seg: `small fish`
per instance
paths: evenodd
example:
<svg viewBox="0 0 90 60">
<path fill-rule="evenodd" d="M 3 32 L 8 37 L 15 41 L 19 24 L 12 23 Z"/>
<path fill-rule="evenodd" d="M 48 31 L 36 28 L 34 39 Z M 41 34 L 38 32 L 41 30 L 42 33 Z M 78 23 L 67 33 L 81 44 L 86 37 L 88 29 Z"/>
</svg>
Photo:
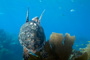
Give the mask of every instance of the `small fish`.
<svg viewBox="0 0 90 60">
<path fill-rule="evenodd" d="M 80 44 L 83 46 L 85 44 Z"/>
<path fill-rule="evenodd" d="M 85 50 L 86 49 L 80 48 L 78 49 L 82 51 L 81 52 Z"/>
<path fill-rule="evenodd" d="M 70 12 L 74 12 L 76 10 L 72 9 L 71 8 Z"/>
<path fill-rule="evenodd" d="M 88 41 L 89 42 L 90 44 L 90 41 Z"/>
<path fill-rule="evenodd" d="M 83 48 L 78 48 L 81 50 Z"/>
<path fill-rule="evenodd" d="M 78 47 L 78 45 L 75 46 Z"/>
</svg>

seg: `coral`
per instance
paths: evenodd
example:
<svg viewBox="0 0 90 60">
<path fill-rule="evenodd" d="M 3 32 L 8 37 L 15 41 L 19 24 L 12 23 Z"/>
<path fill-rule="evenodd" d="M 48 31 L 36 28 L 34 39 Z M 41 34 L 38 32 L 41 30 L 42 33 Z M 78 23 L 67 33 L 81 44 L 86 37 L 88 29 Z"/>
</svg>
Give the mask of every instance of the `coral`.
<svg viewBox="0 0 90 60">
<path fill-rule="evenodd" d="M 88 60 L 88 56 L 87 52 L 81 53 L 83 52 L 73 49 L 72 53 L 69 59 L 70 60 Z"/>
<path fill-rule="evenodd" d="M 83 51 L 81 52 L 87 52 L 88 56 L 88 59 L 90 59 L 90 43 L 86 45 L 88 46 L 85 48 L 80 49 Z"/>
<path fill-rule="evenodd" d="M 53 33 L 52 33 L 49 40 L 46 42 L 43 50 L 46 52 L 42 57 L 42 54 L 41 56 L 42 51 L 36 53 L 37 57 L 34 56 L 30 54 L 31 56 L 31 58 L 30 56 L 28 60 L 68 60 L 72 52 L 72 47 L 74 43 L 75 39 L 75 36 L 72 36 L 71 38 L 70 34 L 66 33 L 65 35 L 65 39 L 64 41 L 63 34 Z M 44 58 L 43 57 L 43 56 L 47 56 Z M 64 42 L 64 43 L 63 44 L 63 42 Z"/>
<path fill-rule="evenodd" d="M 82 53 L 84 54 L 80 56 L 75 58 L 74 60 L 88 60 L 88 55 L 86 51 L 85 53 Z"/>
<path fill-rule="evenodd" d="M 90 60 L 90 42 L 85 49 L 85 53 L 86 51 L 88 53 L 88 57 Z"/>
<path fill-rule="evenodd" d="M 63 35 L 61 34 L 53 33 L 50 37 L 50 42 L 52 47 L 52 51 L 53 49 L 56 54 L 58 58 L 56 59 L 63 60 L 68 60 L 70 55 L 72 52 L 72 47 L 74 43 L 75 39 L 75 36 L 72 36 L 71 38 L 70 34 L 66 33 L 65 36 L 64 45 L 63 42 Z"/>
</svg>

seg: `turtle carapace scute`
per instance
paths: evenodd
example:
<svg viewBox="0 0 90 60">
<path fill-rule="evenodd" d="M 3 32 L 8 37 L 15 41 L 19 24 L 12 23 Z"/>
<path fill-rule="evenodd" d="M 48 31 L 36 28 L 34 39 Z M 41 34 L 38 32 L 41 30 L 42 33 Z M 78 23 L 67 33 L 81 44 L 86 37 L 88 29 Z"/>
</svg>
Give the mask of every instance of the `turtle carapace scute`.
<svg viewBox="0 0 90 60">
<path fill-rule="evenodd" d="M 33 20 L 30 21 L 26 20 L 27 22 L 21 26 L 23 27 L 20 28 L 19 37 L 19 41 L 21 45 L 29 51 L 33 53 L 35 53 L 42 49 L 45 43 L 45 36 L 44 31 L 41 25 L 37 22 Z M 27 18 L 28 20 L 28 17 Z"/>
</svg>

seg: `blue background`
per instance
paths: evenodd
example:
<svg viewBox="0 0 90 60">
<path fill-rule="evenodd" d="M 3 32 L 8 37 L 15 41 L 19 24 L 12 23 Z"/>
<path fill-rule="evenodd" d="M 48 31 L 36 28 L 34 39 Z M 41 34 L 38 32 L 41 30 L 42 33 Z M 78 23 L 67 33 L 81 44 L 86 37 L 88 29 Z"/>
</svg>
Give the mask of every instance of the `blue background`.
<svg viewBox="0 0 90 60">
<path fill-rule="evenodd" d="M 29 8 L 29 19 L 30 21 L 33 17 L 38 16 L 40 17 L 41 14 L 44 9 L 45 9 L 45 13 L 44 13 L 42 18 L 41 20 L 41 24 L 44 29 L 47 41 L 49 39 L 50 35 L 52 32 L 61 33 L 65 36 L 65 33 L 69 33 L 72 37 L 74 34 L 76 38 L 75 43 L 73 48 L 77 49 L 78 48 L 85 47 L 88 42 L 90 39 L 90 1 L 88 0 L 0 0 L 0 29 L 4 29 L 7 32 L 12 33 L 17 35 L 17 39 L 18 37 L 19 31 L 21 26 L 25 23 L 26 19 L 27 11 L 28 6 Z M 20 47 L 21 48 L 20 52 L 22 52 L 22 48 Z M 80 47 L 76 47 L 77 44 Z M 83 46 L 80 44 L 84 44 Z M 19 60 L 22 58 L 18 59 Z M 71 11 L 72 10 L 74 11 Z"/>
</svg>

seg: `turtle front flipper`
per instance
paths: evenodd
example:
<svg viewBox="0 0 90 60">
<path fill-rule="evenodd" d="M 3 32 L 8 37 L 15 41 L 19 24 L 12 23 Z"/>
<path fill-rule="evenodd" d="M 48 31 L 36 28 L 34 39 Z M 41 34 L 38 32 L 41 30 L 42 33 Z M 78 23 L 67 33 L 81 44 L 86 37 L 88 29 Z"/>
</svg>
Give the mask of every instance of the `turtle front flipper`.
<svg viewBox="0 0 90 60">
<path fill-rule="evenodd" d="M 44 10 L 41 15 L 38 21 L 39 25 L 44 12 L 46 11 Z"/>
<path fill-rule="evenodd" d="M 27 13 L 27 17 L 26 22 L 29 22 L 29 9 L 28 7 Z"/>
<path fill-rule="evenodd" d="M 24 50 L 23 55 L 24 60 L 28 60 L 28 59 L 30 56 L 29 52 L 26 48 L 22 49 Z"/>
</svg>

